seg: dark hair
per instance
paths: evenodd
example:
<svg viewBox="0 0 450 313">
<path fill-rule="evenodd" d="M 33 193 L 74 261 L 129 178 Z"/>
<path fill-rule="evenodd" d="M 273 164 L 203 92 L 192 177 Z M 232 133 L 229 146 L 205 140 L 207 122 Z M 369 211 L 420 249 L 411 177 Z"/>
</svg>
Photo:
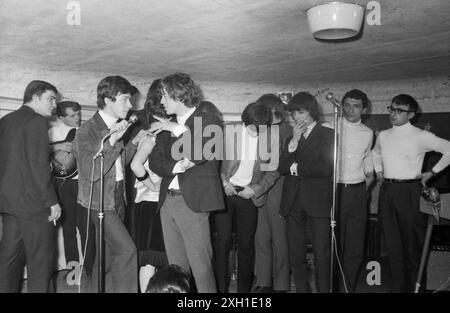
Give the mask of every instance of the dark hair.
<svg viewBox="0 0 450 313">
<path fill-rule="evenodd" d="M 192 79 L 188 74 L 180 73 L 175 73 L 164 78 L 161 83 L 163 88 L 166 92 L 170 98 L 182 102 L 185 106 L 190 108 L 198 106 L 202 98 L 201 91 L 199 87 Z"/>
<path fill-rule="evenodd" d="M 125 94 L 129 93 L 131 95 L 132 90 L 132 86 L 128 80 L 120 76 L 109 76 L 102 79 L 99 83 L 97 89 L 97 104 L 100 109 L 102 109 L 106 106 L 104 99 L 108 98 L 115 102 L 118 93 Z"/>
<path fill-rule="evenodd" d="M 342 105 L 346 99 L 349 98 L 359 100 L 361 100 L 363 108 L 367 108 L 369 103 L 368 100 L 368 98 L 366 94 L 360 90 L 356 89 L 352 89 L 346 93 L 345 94 L 342 99 Z"/>
<path fill-rule="evenodd" d="M 409 110 L 415 113 L 417 113 L 419 109 L 419 106 L 416 100 L 411 96 L 407 94 L 399 94 L 392 99 L 392 103 L 394 103 L 398 105 L 405 105 L 409 106 Z"/>
<path fill-rule="evenodd" d="M 34 95 L 38 96 L 39 97 L 44 93 L 49 90 L 54 91 L 52 92 L 58 93 L 58 92 L 55 86 L 47 82 L 39 80 L 32 80 L 27 86 L 25 90 L 23 100 L 23 104 L 25 104 L 31 101 Z"/>
<path fill-rule="evenodd" d="M 285 112 L 284 105 L 282 101 L 279 97 L 274 94 L 264 94 L 259 98 L 255 101 L 259 104 L 266 105 L 276 118 L 280 119 L 283 121 L 285 116 Z"/>
<path fill-rule="evenodd" d="M 201 101 L 198 107 L 199 111 L 204 113 L 213 115 L 223 122 L 223 115 L 221 111 L 211 102 L 207 101 Z"/>
<path fill-rule="evenodd" d="M 131 88 L 130 92 L 131 96 L 135 96 L 139 94 L 140 92 L 138 88 L 136 86 L 132 85 Z"/>
<path fill-rule="evenodd" d="M 162 268 L 155 273 L 151 278 L 146 289 L 146 293 L 189 293 L 191 288 L 190 283 L 190 275 L 181 267 L 172 263 L 171 265 Z"/>
<path fill-rule="evenodd" d="M 245 126 L 253 125 L 257 127 L 264 125 L 270 126 L 272 122 L 272 114 L 268 107 L 264 105 L 253 102 L 248 105 L 244 110 L 241 116 L 241 118 Z"/>
<path fill-rule="evenodd" d="M 67 115 L 66 109 L 69 108 L 70 108 L 75 112 L 80 111 L 81 109 L 81 107 L 79 103 L 72 101 L 61 101 L 63 102 L 58 102 L 56 108 L 56 113 L 58 117 L 63 117 Z"/>
<path fill-rule="evenodd" d="M 299 92 L 292 97 L 288 104 L 287 108 L 290 112 L 295 111 L 307 110 L 315 122 L 318 121 L 320 117 L 321 113 L 319 105 L 315 97 L 307 92 Z"/>
<path fill-rule="evenodd" d="M 167 118 L 167 114 L 161 102 L 162 95 L 161 90 L 161 79 L 155 79 L 152 83 L 148 90 L 144 107 L 146 111 L 149 116 L 149 120 L 151 124 L 155 120 L 152 116 L 159 116 L 157 117 Z"/>
</svg>

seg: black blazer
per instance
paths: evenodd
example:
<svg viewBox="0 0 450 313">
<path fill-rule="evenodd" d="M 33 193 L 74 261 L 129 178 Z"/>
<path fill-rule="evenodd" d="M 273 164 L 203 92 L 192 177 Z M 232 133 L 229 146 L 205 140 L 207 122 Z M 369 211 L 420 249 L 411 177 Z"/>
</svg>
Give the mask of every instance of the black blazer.
<svg viewBox="0 0 450 313">
<path fill-rule="evenodd" d="M 49 159 L 50 153 L 47 122 L 46 118 L 38 114 L 28 106 L 24 105 L 17 110 L 7 115 L 0 120 L 0 211 L 14 216 L 39 222 L 48 222 L 47 218 L 50 214 L 49 207 L 58 202 L 54 188 L 51 182 L 50 165 Z"/>
<path fill-rule="evenodd" d="M 212 136 L 203 136 L 203 130 L 209 125 L 216 125 L 221 128 L 222 122 L 214 115 L 202 112 L 197 108 L 191 116 L 186 121 L 185 125 L 189 130 L 184 133 L 178 138 L 172 137 L 170 132 L 164 131 L 157 135 L 156 144 L 149 157 L 149 167 L 153 172 L 162 177 L 158 207 L 160 209 L 166 198 L 168 187 L 175 176 L 173 174 L 173 168 L 179 159 L 174 159 L 171 153 L 172 147 L 179 139 L 176 148 L 180 142 L 184 142 L 191 147 L 183 150 L 181 154 L 196 164 L 183 173 L 178 174 L 179 185 L 184 200 L 191 210 L 195 212 L 202 212 L 215 211 L 225 209 L 223 189 L 219 173 L 219 167 L 218 160 L 207 158 L 203 154 L 203 148 L 207 142 L 211 141 Z M 222 135 L 218 144 L 222 143 Z"/>
<path fill-rule="evenodd" d="M 329 217 L 332 204 L 333 151 L 334 143 L 334 137 L 333 130 L 324 126 L 317 124 L 312 130 L 307 139 L 300 140 L 296 151 L 289 153 L 288 150 L 290 139 L 287 141 L 282 154 L 279 168 L 279 172 L 286 175 L 283 187 L 282 198 L 280 206 L 280 215 L 287 216 L 289 212 L 294 206 L 304 208 L 308 214 L 314 217 Z M 298 176 L 294 176 L 290 175 L 290 167 L 295 161 L 298 165 L 297 170 Z"/>
</svg>

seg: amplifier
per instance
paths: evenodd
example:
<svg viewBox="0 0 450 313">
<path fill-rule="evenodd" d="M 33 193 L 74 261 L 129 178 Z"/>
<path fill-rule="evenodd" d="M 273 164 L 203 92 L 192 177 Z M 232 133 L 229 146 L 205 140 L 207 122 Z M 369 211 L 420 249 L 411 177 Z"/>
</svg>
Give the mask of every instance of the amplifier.
<svg viewBox="0 0 450 313">
<path fill-rule="evenodd" d="M 428 261 L 426 286 L 426 289 L 435 291 L 439 289 L 439 291 L 450 291 L 450 246 L 433 247 L 433 249 L 430 253 Z"/>
<path fill-rule="evenodd" d="M 434 226 L 432 236 L 427 268 L 427 274 L 426 289 L 433 290 L 450 291 L 450 226 L 447 220 L 441 219 L 441 225 Z"/>
</svg>

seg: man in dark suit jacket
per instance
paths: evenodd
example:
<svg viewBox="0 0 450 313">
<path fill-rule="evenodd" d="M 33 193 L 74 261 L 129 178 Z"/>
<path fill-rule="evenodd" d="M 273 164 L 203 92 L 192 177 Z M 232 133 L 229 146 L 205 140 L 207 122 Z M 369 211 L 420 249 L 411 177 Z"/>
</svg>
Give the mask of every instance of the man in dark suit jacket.
<svg viewBox="0 0 450 313">
<path fill-rule="evenodd" d="M 332 204 L 333 147 L 333 130 L 318 124 L 319 108 L 317 101 L 310 93 L 300 92 L 291 99 L 288 105 L 288 109 L 292 114 L 295 125 L 293 129 L 293 135 L 284 149 L 280 163 L 279 170 L 281 174 L 287 174 L 284 184 L 280 209 L 280 215 L 287 217 L 288 240 L 290 260 L 297 292 L 308 292 L 306 253 L 307 249 L 307 234 L 306 227 L 308 223 L 312 233 L 312 245 L 314 254 L 316 287 L 319 292 L 329 292 L 330 286 L 330 211 Z"/>
<path fill-rule="evenodd" d="M 199 292 L 216 292 L 216 288 L 212 264 L 212 251 L 209 224 L 209 212 L 224 209 L 223 191 L 220 178 L 217 158 L 213 154 L 220 151 L 206 151 L 212 135 L 204 135 L 205 127 L 221 132 L 221 122 L 216 115 L 204 112 L 199 109 L 200 102 L 200 91 L 189 75 L 181 73 L 177 73 L 162 79 L 162 102 L 168 115 L 175 114 L 177 123 L 163 121 L 160 126 L 155 122 L 152 127 L 159 127 L 163 124 L 176 126 L 185 125 L 183 136 L 178 139 L 165 130 L 158 135 L 155 146 L 149 157 L 149 168 L 162 178 L 158 208 L 160 209 L 164 240 L 169 263 L 180 265 L 186 270 L 192 269 L 193 275 Z M 180 144 L 183 151 L 179 152 Z"/>
<path fill-rule="evenodd" d="M 0 210 L 3 220 L 3 233 L 0 244 L 0 293 L 9 292 L 19 292 L 21 273 L 26 260 L 28 284 L 27 288 L 28 292 L 48 292 L 50 279 L 54 266 L 55 247 L 56 237 L 54 223 L 60 217 L 61 211 L 54 188 L 51 182 L 49 157 L 50 153 L 47 121 L 45 117 L 49 117 L 56 106 L 56 99 L 57 89 L 52 85 L 43 81 L 32 81 L 27 87 L 24 94 L 24 105 L 16 111 L 9 114 L 0 120 Z"/>
</svg>

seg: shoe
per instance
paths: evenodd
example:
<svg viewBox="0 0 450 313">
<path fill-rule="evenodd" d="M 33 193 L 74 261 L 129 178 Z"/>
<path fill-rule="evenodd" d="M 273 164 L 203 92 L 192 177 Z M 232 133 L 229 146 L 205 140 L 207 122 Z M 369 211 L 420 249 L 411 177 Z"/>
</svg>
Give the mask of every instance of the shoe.
<svg viewBox="0 0 450 313">
<path fill-rule="evenodd" d="M 253 288 L 253 293 L 272 293 L 273 291 L 271 286 L 255 286 L 254 290 Z"/>
<path fill-rule="evenodd" d="M 273 293 L 288 293 L 288 290 L 273 290 Z"/>
</svg>

